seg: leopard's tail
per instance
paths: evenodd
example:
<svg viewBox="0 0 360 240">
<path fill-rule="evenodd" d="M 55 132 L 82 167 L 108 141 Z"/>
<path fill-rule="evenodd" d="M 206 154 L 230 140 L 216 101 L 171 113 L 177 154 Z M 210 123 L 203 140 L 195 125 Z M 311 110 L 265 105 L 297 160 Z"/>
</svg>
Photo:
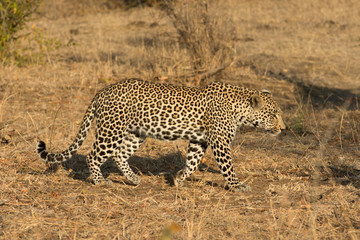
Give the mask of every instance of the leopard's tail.
<svg viewBox="0 0 360 240">
<path fill-rule="evenodd" d="M 39 141 L 36 148 L 39 155 L 42 160 L 49 163 L 60 163 L 67 160 L 71 158 L 73 154 L 75 154 L 80 147 L 87 136 L 91 126 L 91 124 L 95 117 L 96 112 L 96 108 L 98 95 L 96 95 L 92 101 L 90 105 L 86 111 L 82 121 L 80 129 L 75 139 L 68 149 L 62 152 L 56 153 L 51 153 L 46 150 L 46 145 L 44 141 Z"/>
</svg>

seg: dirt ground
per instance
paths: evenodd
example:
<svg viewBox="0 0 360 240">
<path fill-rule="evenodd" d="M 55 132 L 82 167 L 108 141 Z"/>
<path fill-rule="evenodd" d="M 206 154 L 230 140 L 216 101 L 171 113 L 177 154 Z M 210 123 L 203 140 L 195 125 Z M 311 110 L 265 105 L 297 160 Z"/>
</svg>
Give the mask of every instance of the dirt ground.
<svg viewBox="0 0 360 240">
<path fill-rule="evenodd" d="M 53 152 L 66 149 L 75 137 L 83 115 L 94 94 L 102 87 L 125 78 L 137 77 L 152 81 L 168 82 L 179 85 L 194 86 L 193 78 L 186 78 L 190 64 L 183 46 L 178 40 L 178 33 L 165 13 L 158 7 L 117 8 L 112 10 L 106 5 L 84 6 L 82 1 L 47 1 L 41 7 L 42 13 L 28 25 L 42 32 L 44 38 L 56 39 L 61 46 L 44 52 L 43 60 L 20 66 L 9 63 L 0 66 L 0 239 L 360 239 L 360 233 L 360 37 L 360 2 L 353 0 L 305 1 L 243 1 L 229 0 L 208 2 L 209 13 L 227 20 L 221 24 L 234 24 L 236 35 L 234 51 L 236 59 L 225 70 L 209 79 L 252 88 L 270 90 L 282 109 L 287 128 L 281 135 L 275 138 L 253 129 L 240 129 L 232 146 L 233 163 L 240 178 L 252 187 L 251 192 L 235 193 L 226 190 L 210 149 L 206 154 L 200 169 L 180 189 L 171 184 L 171 176 L 182 167 L 187 146 L 185 141 L 165 142 L 149 139 L 129 161 L 131 166 L 141 177 L 141 185 L 135 186 L 129 185 L 110 159 L 102 168 L 104 175 L 113 181 L 113 185 L 94 186 L 88 181 L 89 173 L 85 159 L 94 138 L 93 130 L 76 155 L 60 166 L 50 168 L 40 160 L 35 151 L 36 142 L 42 138 Z"/>
</svg>

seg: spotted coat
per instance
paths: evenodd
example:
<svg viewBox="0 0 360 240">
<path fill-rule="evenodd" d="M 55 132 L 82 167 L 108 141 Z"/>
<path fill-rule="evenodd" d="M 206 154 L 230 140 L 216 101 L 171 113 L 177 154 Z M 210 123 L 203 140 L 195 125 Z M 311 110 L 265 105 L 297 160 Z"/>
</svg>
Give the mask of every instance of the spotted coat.
<svg viewBox="0 0 360 240">
<path fill-rule="evenodd" d="M 176 174 L 174 183 L 179 185 L 196 170 L 208 146 L 212 149 L 217 163 L 226 183 L 226 188 L 236 191 L 245 191 L 251 188 L 240 182 L 236 176 L 233 167 L 230 151 L 230 145 L 235 135 L 236 129 L 241 126 L 246 125 L 262 128 L 274 135 L 278 135 L 285 126 L 281 118 L 281 110 L 267 91 L 261 92 L 218 82 L 213 83 L 201 89 L 161 84 L 156 84 L 136 79 L 129 79 L 104 88 L 94 97 L 83 118 L 80 129 L 75 139 L 68 149 L 59 153 L 50 153 L 46 151 L 45 143 L 40 141 L 37 146 L 37 151 L 43 160 L 50 163 L 57 163 L 65 161 L 71 157 L 79 148 L 88 134 L 92 121 L 96 118 L 96 138 L 91 151 L 87 157 L 87 161 L 94 184 L 98 184 L 105 180 L 99 168 L 110 156 L 131 183 L 140 184 L 140 179 L 129 166 L 127 161 L 133 153 L 137 150 L 147 137 L 163 140 L 185 139 L 189 141 L 185 167 Z"/>
</svg>

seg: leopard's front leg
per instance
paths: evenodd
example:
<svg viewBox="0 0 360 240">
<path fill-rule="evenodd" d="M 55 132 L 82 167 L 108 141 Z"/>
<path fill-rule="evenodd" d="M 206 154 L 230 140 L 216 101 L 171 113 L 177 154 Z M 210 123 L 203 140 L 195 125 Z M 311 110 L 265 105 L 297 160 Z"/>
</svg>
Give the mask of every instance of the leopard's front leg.
<svg viewBox="0 0 360 240">
<path fill-rule="evenodd" d="M 212 138 L 209 142 L 219 168 L 223 176 L 226 183 L 225 188 L 235 192 L 242 192 L 251 190 L 250 186 L 239 181 L 236 175 L 233 167 L 231 154 L 230 149 L 230 143 L 232 139 L 230 137 L 222 136 L 217 136 L 216 138 Z"/>
</svg>

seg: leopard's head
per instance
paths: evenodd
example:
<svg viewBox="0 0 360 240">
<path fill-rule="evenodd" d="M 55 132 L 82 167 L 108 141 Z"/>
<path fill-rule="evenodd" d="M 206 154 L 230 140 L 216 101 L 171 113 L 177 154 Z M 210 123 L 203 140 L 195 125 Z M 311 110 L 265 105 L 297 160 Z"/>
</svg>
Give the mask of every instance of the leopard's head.
<svg viewBox="0 0 360 240">
<path fill-rule="evenodd" d="M 255 127 L 257 127 L 265 130 L 274 136 L 278 135 L 281 131 L 285 129 L 286 127 L 282 119 L 282 112 L 277 103 L 273 99 L 270 92 L 266 90 L 262 90 L 264 91 L 256 93 L 250 98 L 250 105 L 252 109 L 252 115 L 249 119 L 249 124 Z"/>
</svg>

